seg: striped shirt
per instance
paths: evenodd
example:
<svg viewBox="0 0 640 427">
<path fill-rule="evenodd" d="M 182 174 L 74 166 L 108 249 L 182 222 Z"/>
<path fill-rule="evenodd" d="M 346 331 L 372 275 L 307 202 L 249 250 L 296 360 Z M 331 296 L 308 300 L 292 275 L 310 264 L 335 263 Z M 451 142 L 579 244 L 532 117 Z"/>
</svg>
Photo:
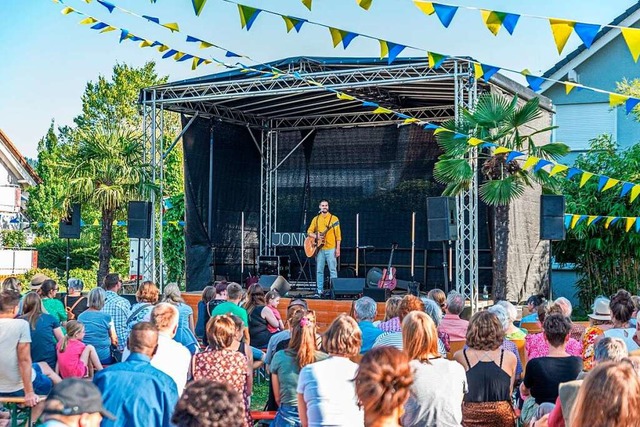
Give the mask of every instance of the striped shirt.
<svg viewBox="0 0 640 427">
<path fill-rule="evenodd" d="M 118 340 L 118 350 L 122 351 L 125 347 L 128 336 L 127 323 L 128 318 L 131 314 L 129 301 L 112 291 L 106 291 L 105 304 L 101 311 L 111 316 L 115 329 Z"/>
</svg>

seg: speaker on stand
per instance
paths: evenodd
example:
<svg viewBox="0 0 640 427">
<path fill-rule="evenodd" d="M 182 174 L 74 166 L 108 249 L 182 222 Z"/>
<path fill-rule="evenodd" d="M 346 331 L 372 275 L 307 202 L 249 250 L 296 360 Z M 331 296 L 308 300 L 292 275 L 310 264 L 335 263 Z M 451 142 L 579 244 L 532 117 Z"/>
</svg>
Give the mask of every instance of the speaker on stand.
<svg viewBox="0 0 640 427">
<path fill-rule="evenodd" d="M 438 241 L 442 242 L 444 283 L 445 287 L 445 293 L 449 292 L 449 285 L 447 247 L 447 243 L 458 239 L 457 218 L 457 210 L 456 199 L 453 197 L 429 197 L 427 200 L 427 218 L 428 242 Z"/>
<path fill-rule="evenodd" d="M 552 264 L 553 260 L 552 247 L 552 241 L 561 241 L 566 239 L 566 230 L 564 225 L 565 205 L 565 197 L 561 195 L 541 195 L 540 210 L 540 240 L 549 240 L 549 270 L 548 274 L 549 280 L 549 298 L 552 299 Z"/>
<path fill-rule="evenodd" d="M 81 232 L 81 209 L 80 204 L 76 203 L 70 205 L 70 206 L 65 217 L 60 220 L 59 225 L 59 238 L 67 240 L 66 251 L 65 266 L 66 281 L 68 285 L 69 278 L 70 262 L 70 239 L 79 239 Z"/>
<path fill-rule="evenodd" d="M 139 286 L 140 280 L 140 262 L 142 257 L 141 250 L 141 239 L 151 239 L 152 209 L 152 203 L 143 201 L 131 201 L 128 206 L 127 219 L 127 234 L 130 239 L 138 239 L 138 248 L 136 282 L 136 290 Z"/>
</svg>

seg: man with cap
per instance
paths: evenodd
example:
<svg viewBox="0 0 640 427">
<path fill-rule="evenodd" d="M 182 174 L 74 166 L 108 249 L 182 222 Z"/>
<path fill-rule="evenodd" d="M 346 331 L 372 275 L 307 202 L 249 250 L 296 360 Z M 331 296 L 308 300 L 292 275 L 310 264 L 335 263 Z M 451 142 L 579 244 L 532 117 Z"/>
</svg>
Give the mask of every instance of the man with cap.
<svg viewBox="0 0 640 427">
<path fill-rule="evenodd" d="M 100 391 L 95 385 L 88 381 L 76 378 L 69 378 L 55 385 L 46 400 L 43 415 L 44 422 L 41 426 L 48 427 L 99 427 L 103 417 L 113 421 L 115 420 L 114 415 L 104 408 Z"/>
</svg>

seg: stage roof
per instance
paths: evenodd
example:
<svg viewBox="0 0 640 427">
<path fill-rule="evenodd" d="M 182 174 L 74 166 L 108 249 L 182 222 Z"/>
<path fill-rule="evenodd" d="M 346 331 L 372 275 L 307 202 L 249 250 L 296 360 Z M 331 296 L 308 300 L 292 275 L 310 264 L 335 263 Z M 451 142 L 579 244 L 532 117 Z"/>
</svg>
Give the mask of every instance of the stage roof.
<svg viewBox="0 0 640 427">
<path fill-rule="evenodd" d="M 340 100 L 335 94 L 293 76 L 270 77 L 256 72 L 244 72 L 234 70 L 142 89 L 141 102 L 151 106 L 155 92 L 155 105 L 169 111 L 209 118 L 218 118 L 225 121 L 257 128 L 299 129 L 386 125 L 398 122 L 398 118 L 391 114 L 371 114 L 371 107 L 362 107 L 362 102 Z M 312 79 L 328 87 L 423 120 L 440 121 L 454 117 L 456 76 L 468 82 L 473 78 L 472 69 L 467 61 L 446 60 L 438 69 L 430 68 L 426 58 L 398 58 L 390 66 L 385 59 L 361 58 L 293 57 L 272 62 L 268 65 L 290 73 L 296 72 L 307 79 Z M 526 99 L 537 95 L 509 78 L 495 74 L 490 83 L 510 93 L 517 93 Z M 489 85 L 482 79 L 477 86 L 479 91 L 486 90 Z M 257 65 L 252 68 L 268 71 L 270 67 Z M 542 105 L 550 109 L 550 102 L 544 98 Z"/>
</svg>

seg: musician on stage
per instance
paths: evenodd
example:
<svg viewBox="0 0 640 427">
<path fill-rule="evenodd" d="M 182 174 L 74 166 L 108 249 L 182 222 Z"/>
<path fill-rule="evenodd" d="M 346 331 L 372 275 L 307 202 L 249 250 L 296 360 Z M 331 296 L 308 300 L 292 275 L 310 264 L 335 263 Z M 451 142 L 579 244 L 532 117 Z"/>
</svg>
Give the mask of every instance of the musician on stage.
<svg viewBox="0 0 640 427">
<path fill-rule="evenodd" d="M 317 251 L 316 257 L 317 287 L 317 295 L 322 295 L 324 283 L 324 274 L 325 262 L 328 266 L 331 279 L 337 278 L 337 259 L 340 255 L 341 233 L 338 217 L 329 212 L 329 201 L 322 199 L 319 205 L 320 213 L 313 218 L 308 229 L 308 236 L 317 238 L 324 234 L 324 243 L 321 248 Z"/>
</svg>

